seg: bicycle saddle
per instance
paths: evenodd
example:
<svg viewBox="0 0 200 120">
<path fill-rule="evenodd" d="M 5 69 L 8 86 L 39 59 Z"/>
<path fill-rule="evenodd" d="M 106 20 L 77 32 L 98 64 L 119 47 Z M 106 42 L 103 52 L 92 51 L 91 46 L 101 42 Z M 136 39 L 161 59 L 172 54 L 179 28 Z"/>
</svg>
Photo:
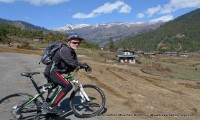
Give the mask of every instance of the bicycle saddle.
<svg viewBox="0 0 200 120">
<path fill-rule="evenodd" d="M 40 74 L 40 72 L 24 72 L 20 74 L 23 76 L 28 77 L 32 77 L 33 75 Z"/>
</svg>

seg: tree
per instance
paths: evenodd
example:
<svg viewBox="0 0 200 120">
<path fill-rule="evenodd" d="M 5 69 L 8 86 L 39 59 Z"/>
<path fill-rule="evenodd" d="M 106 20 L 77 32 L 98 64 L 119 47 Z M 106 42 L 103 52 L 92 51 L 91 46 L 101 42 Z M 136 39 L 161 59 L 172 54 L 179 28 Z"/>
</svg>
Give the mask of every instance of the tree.
<svg viewBox="0 0 200 120">
<path fill-rule="evenodd" d="M 0 42 L 4 41 L 7 37 L 7 36 L 8 30 L 7 32 L 6 27 L 2 26 L 1 24 L 0 26 Z"/>
<path fill-rule="evenodd" d="M 109 43 L 109 50 L 112 51 L 114 50 L 114 42 L 112 38 L 110 36 Z"/>
</svg>

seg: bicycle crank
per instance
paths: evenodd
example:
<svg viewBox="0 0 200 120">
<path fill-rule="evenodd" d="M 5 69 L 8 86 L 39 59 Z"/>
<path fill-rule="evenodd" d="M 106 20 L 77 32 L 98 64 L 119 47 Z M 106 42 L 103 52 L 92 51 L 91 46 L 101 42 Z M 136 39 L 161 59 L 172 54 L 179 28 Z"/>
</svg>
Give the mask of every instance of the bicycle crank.
<svg viewBox="0 0 200 120">
<path fill-rule="evenodd" d="M 22 117 L 21 113 L 20 115 L 19 113 L 19 109 L 17 105 L 13 107 L 11 112 L 14 117 L 14 118 L 18 119 Z"/>
</svg>

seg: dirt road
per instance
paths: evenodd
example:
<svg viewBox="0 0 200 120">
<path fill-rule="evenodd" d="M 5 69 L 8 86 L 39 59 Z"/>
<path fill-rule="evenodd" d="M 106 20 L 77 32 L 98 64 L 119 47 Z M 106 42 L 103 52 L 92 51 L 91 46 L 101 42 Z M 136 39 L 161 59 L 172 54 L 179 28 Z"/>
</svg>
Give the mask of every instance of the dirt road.
<svg viewBox="0 0 200 120">
<path fill-rule="evenodd" d="M 200 97 L 200 85 L 196 84 L 196 81 L 188 81 L 176 79 L 166 78 L 159 77 L 146 74 L 140 71 L 139 67 L 135 66 L 129 66 L 121 64 L 110 64 L 102 63 L 94 61 L 90 58 L 86 57 L 80 57 L 81 62 L 86 62 L 93 68 L 93 72 L 89 74 L 81 71 L 77 78 L 81 78 L 80 81 L 82 83 L 89 83 L 94 84 L 102 88 L 106 95 L 107 102 L 106 105 L 107 110 L 103 116 L 96 117 L 97 119 L 106 120 L 200 120 L 200 103 L 199 105 Z M 31 55 L 27 55 L 12 53 L 0 53 L 0 83 L 0 97 L 13 92 L 14 91 L 26 91 L 24 90 L 32 91 L 31 85 L 27 79 L 20 76 L 20 73 L 24 71 L 38 71 L 42 73 L 44 66 L 38 64 L 38 56 Z M 40 75 L 35 79 L 39 79 L 41 84 L 46 81 L 42 75 Z M 73 117 L 69 119 L 75 119 Z M 65 120 L 64 118 L 61 119 Z"/>
</svg>

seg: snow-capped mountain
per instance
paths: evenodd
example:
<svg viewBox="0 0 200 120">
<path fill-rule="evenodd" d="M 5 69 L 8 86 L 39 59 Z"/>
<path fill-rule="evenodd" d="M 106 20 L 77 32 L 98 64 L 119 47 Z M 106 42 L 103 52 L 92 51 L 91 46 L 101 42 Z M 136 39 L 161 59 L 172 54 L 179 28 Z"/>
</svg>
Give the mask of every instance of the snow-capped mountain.
<svg viewBox="0 0 200 120">
<path fill-rule="evenodd" d="M 113 23 L 95 24 L 66 24 L 65 26 L 53 29 L 51 30 L 67 33 L 76 33 L 83 37 L 84 38 L 90 41 L 95 42 L 99 44 L 105 44 L 112 38 L 113 40 L 117 40 L 124 37 L 131 35 L 137 34 L 152 30 L 157 29 L 164 22 L 150 23 L 131 23 L 115 22 L 111 22 Z"/>
<path fill-rule="evenodd" d="M 79 25 L 71 24 L 66 24 L 65 26 L 53 29 L 51 30 L 58 31 L 66 31 L 71 30 L 78 29 L 89 26 L 91 25 L 87 24 L 77 24 Z"/>
<path fill-rule="evenodd" d="M 121 25 L 128 26 L 126 27 L 141 26 L 154 24 L 156 23 L 128 23 L 116 22 L 112 22 L 114 23 L 109 23 L 101 24 L 97 23 L 99 24 L 92 24 L 94 25 L 90 24 L 92 25 L 88 24 L 67 24 L 64 26 L 52 29 L 52 30 L 57 31 L 67 31 L 72 30 L 79 29 L 87 27 L 91 27 L 91 29 L 94 29 L 99 27 L 103 27 L 107 28 L 118 25 L 118 26 Z"/>
</svg>

